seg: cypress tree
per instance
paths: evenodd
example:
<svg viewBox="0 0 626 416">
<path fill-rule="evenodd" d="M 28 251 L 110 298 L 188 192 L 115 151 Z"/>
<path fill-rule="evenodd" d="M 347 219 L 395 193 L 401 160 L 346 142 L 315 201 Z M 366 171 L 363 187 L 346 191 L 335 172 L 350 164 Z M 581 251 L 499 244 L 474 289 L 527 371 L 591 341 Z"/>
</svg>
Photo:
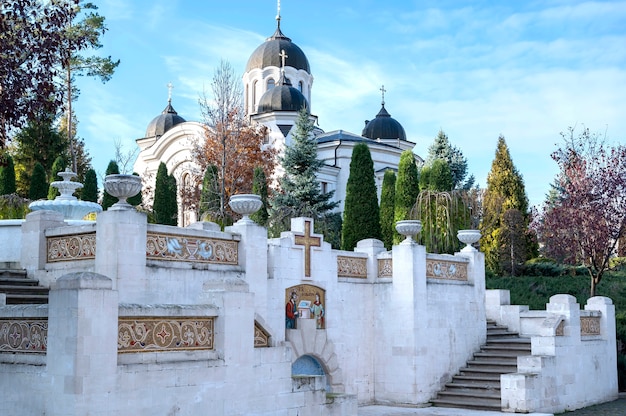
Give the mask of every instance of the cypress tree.
<svg viewBox="0 0 626 416">
<path fill-rule="evenodd" d="M 164 224 L 177 226 L 178 222 L 178 212 L 177 189 L 177 185 L 176 180 L 173 174 L 167 176 L 167 189 L 168 195 L 167 199 L 168 203 L 168 213 L 167 218 L 169 218 L 169 222 L 164 222 Z"/>
<path fill-rule="evenodd" d="M 199 212 L 199 216 L 202 221 L 216 221 L 219 216 L 221 202 L 219 180 L 218 173 L 218 169 L 216 165 L 208 165 L 204 173 L 200 198 Z"/>
<path fill-rule="evenodd" d="M 381 239 L 380 215 L 374 173 L 373 163 L 369 147 L 364 143 L 358 143 L 353 149 L 350 166 L 350 172 L 346 187 L 346 196 L 343 217 L 342 240 L 341 250 L 354 250 L 358 241 L 369 238 Z"/>
<path fill-rule="evenodd" d="M 66 162 L 64 156 L 58 156 L 54 161 L 51 168 L 51 181 L 58 181 L 62 180 L 58 175 L 58 173 L 64 171 L 66 167 Z M 55 200 L 56 196 L 60 195 L 58 189 L 50 185 L 48 191 L 48 200 Z"/>
<path fill-rule="evenodd" d="M 97 177 L 96 173 L 94 169 L 91 168 L 86 171 L 85 176 L 84 185 L 82 189 L 81 199 L 84 201 L 97 202 L 98 198 L 98 190 Z"/>
<path fill-rule="evenodd" d="M 265 226 L 267 225 L 269 215 L 267 207 L 268 207 L 268 190 L 266 177 L 263 169 L 259 166 L 255 167 L 253 176 L 252 193 L 259 195 L 263 204 L 259 210 L 251 215 L 250 218 L 254 221 L 260 225 Z"/>
<path fill-rule="evenodd" d="M 390 170 L 386 170 L 384 176 L 382 185 L 380 207 L 380 219 L 382 240 L 387 250 L 391 250 L 393 243 L 393 238 L 395 229 L 394 220 L 395 189 L 396 177 L 395 171 Z"/>
<path fill-rule="evenodd" d="M 5 166 L 0 167 L 0 195 L 6 195 L 16 193 L 16 179 L 13 158 L 7 153 L 4 154 L 5 162 Z"/>
<path fill-rule="evenodd" d="M 522 214 L 525 230 L 529 222 L 528 201 L 522 176 L 514 165 L 504 138 L 499 136 L 495 155 L 490 172 L 487 177 L 487 186 L 483 201 L 484 216 L 480 228 L 482 236 L 480 243 L 481 250 L 485 253 L 485 262 L 488 269 L 497 274 L 501 271 L 500 253 L 503 245 L 508 246 L 511 240 L 519 241 L 517 237 L 502 238 L 504 215 L 510 209 L 518 210 Z M 529 235 L 526 253 L 533 253 L 532 240 Z M 527 255 L 521 254 L 513 256 L 521 261 L 527 260 Z M 520 246 L 516 244 L 513 249 Z M 512 228 L 508 227 L 507 231 Z"/>
<path fill-rule="evenodd" d="M 418 172 L 414 156 L 410 149 L 402 152 L 399 163 L 395 194 L 394 219 L 394 243 L 398 243 L 403 239 L 395 229 L 395 222 L 402 220 L 409 219 L 412 209 L 416 202 L 419 191 L 419 185 Z"/>
<path fill-rule="evenodd" d="M 103 210 L 106 210 L 114 204 L 118 202 L 118 198 L 114 197 L 109 194 L 104 189 L 103 195 L 102 206 Z M 111 160 L 109 163 L 105 172 L 105 175 L 118 174 L 120 173 L 118 165 L 115 161 Z"/>
<path fill-rule="evenodd" d="M 48 188 L 48 184 L 46 180 L 46 175 L 45 170 L 42 164 L 36 161 L 31 178 L 31 182 L 29 192 L 29 198 L 34 201 L 35 200 L 42 199 L 47 197 Z"/>
<path fill-rule="evenodd" d="M 172 225 L 177 225 L 177 219 L 176 182 L 173 175 L 168 175 L 165 163 L 161 162 L 158 169 L 156 177 L 154 200 L 153 209 L 155 222 L 159 224 Z"/>
<path fill-rule="evenodd" d="M 131 205 L 136 207 L 142 203 L 142 193 L 140 190 L 140 192 L 133 196 L 129 198 L 127 198 L 127 202 Z M 133 175 L 138 176 L 139 176 L 139 174 L 135 172 L 133 172 Z"/>
</svg>

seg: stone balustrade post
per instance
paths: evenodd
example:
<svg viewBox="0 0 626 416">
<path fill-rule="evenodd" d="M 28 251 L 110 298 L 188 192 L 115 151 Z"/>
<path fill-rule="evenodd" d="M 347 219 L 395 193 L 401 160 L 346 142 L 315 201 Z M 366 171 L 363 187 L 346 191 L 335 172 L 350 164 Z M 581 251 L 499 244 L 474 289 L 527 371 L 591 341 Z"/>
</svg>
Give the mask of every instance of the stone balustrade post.
<svg viewBox="0 0 626 416">
<path fill-rule="evenodd" d="M 368 254 L 367 263 L 367 277 L 368 281 L 375 281 L 378 277 L 378 268 L 377 255 L 381 252 L 385 252 L 386 250 L 383 242 L 377 239 L 365 239 L 357 242 L 357 245 L 353 252 L 364 253 Z"/>
<path fill-rule="evenodd" d="M 109 408 L 117 401 L 113 397 L 116 387 L 118 317 L 118 293 L 112 290 L 112 281 L 108 277 L 88 272 L 66 274 L 52 284 L 49 303 L 47 367 L 47 371 L 50 381 L 47 409 L 47 415 L 56 416 L 79 416 L 86 415 L 101 416 L 116 414 L 116 409 Z"/>
<path fill-rule="evenodd" d="M 38 210 L 27 214 L 26 219 L 21 228 L 22 235 L 21 256 L 20 264 L 26 270 L 29 275 L 33 275 L 35 271 L 44 269 L 47 261 L 47 246 L 45 234 L 45 229 L 61 227 L 65 226 L 63 214 L 59 212 L 47 210 Z"/>
</svg>

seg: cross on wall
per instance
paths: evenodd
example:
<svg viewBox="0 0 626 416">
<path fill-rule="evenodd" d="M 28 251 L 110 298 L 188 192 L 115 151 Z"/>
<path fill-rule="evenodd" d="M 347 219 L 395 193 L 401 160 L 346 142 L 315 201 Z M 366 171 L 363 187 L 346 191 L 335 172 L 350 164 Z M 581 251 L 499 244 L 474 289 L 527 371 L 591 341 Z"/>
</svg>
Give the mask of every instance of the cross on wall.
<svg viewBox="0 0 626 416">
<path fill-rule="evenodd" d="M 311 247 L 321 247 L 321 237 L 311 236 L 311 221 L 305 221 L 304 226 L 305 226 L 304 235 L 295 235 L 295 245 L 304 245 L 304 261 L 305 277 L 311 277 Z"/>
</svg>

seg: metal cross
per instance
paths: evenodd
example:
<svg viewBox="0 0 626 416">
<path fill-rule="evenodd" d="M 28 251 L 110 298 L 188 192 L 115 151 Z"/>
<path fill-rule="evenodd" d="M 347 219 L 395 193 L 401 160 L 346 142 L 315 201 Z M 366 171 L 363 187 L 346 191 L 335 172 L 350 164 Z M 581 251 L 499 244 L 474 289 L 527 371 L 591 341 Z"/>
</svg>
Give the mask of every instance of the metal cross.
<svg viewBox="0 0 626 416">
<path fill-rule="evenodd" d="M 384 85 L 382 85 L 380 89 L 380 90 L 382 93 L 382 105 L 386 104 L 385 103 L 384 94 L 385 96 L 386 88 L 385 90 Z"/>
<path fill-rule="evenodd" d="M 286 58 L 288 58 L 288 56 L 285 51 L 286 50 L 282 49 L 280 54 L 278 55 L 281 57 L 282 61 L 282 68 L 286 67 L 285 66 Z"/>
</svg>

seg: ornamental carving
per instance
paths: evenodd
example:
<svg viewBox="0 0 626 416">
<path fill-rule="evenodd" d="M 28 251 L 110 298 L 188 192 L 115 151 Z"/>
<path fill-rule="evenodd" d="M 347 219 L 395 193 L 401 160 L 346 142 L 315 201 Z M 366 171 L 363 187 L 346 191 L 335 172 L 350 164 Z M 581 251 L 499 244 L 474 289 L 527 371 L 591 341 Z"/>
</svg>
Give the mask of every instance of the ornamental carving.
<svg viewBox="0 0 626 416">
<path fill-rule="evenodd" d="M 265 347 L 269 347 L 269 335 L 267 331 L 256 321 L 254 323 L 254 347 L 256 348 Z"/>
<path fill-rule="evenodd" d="M 214 345 L 214 317 L 119 317 L 118 322 L 118 353 L 161 351 L 202 350 L 212 350 Z"/>
<path fill-rule="evenodd" d="M 601 333 L 600 317 L 594 316 L 580 316 L 580 328 L 582 337 L 583 336 L 598 335 L 602 334 Z"/>
<path fill-rule="evenodd" d="M 337 264 L 338 276 L 341 277 L 367 278 L 367 259 L 363 258 L 343 256 L 337 256 Z"/>
<path fill-rule="evenodd" d="M 94 259 L 96 252 L 96 233 L 90 233 L 88 234 L 80 234 L 51 237 L 47 237 L 47 262 L 56 262 Z"/>
<path fill-rule="evenodd" d="M 210 263 L 234 265 L 238 265 L 238 243 L 233 240 L 228 240 L 208 238 L 203 238 L 175 235 L 148 233 L 147 238 L 146 251 L 147 259 L 152 260 L 184 261 L 206 263 Z"/>
<path fill-rule="evenodd" d="M 47 349 L 47 340 L 48 324 L 47 319 L 28 318 L 17 320 L 4 319 L 0 320 L 0 352 L 25 353 L 45 354 Z"/>
<path fill-rule="evenodd" d="M 426 264 L 426 277 L 430 278 L 463 281 L 468 281 L 468 276 L 467 263 L 458 262 L 434 259 L 427 259 Z"/>
<path fill-rule="evenodd" d="M 392 264 L 392 259 L 388 258 L 386 259 L 378 259 L 378 277 L 381 278 L 391 278 L 392 276 L 393 269 Z"/>
</svg>

